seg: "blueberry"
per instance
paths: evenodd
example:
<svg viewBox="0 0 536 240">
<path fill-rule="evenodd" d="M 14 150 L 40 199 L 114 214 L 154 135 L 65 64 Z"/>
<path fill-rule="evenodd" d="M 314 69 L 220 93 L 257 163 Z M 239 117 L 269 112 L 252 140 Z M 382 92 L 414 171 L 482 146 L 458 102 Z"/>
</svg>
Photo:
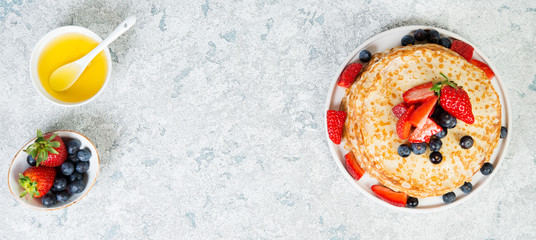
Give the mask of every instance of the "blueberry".
<svg viewBox="0 0 536 240">
<path fill-rule="evenodd" d="M 36 166 L 36 162 L 35 158 L 30 155 L 28 155 L 27 158 L 27 163 L 31 166 Z"/>
<path fill-rule="evenodd" d="M 418 155 L 422 154 L 426 151 L 427 145 L 426 147 L 426 143 L 422 142 L 424 143 L 412 143 L 411 147 L 413 152 L 414 153 Z"/>
<path fill-rule="evenodd" d="M 487 162 L 485 163 L 484 163 L 480 170 L 483 175 L 488 175 L 492 173 L 493 171 L 493 165 L 491 163 Z"/>
<path fill-rule="evenodd" d="M 364 51 L 361 51 L 359 55 L 359 59 L 363 62 L 368 62 L 370 61 L 372 56 L 371 52 L 367 50 L 362 50 Z"/>
<path fill-rule="evenodd" d="M 82 192 L 84 190 L 85 186 L 82 180 L 75 180 L 75 181 L 69 184 L 68 187 L 68 191 L 72 194 L 76 194 Z"/>
<path fill-rule="evenodd" d="M 500 132 L 500 138 L 506 138 L 506 137 L 508 133 L 507 128 L 503 126 L 502 125 Z"/>
<path fill-rule="evenodd" d="M 67 201 L 70 197 L 70 195 L 68 191 L 61 191 L 63 192 L 59 192 L 56 196 L 57 203 L 58 202 L 63 202 Z"/>
<path fill-rule="evenodd" d="M 439 45 L 440 45 L 446 48 L 450 48 L 451 46 L 451 41 L 447 38 L 443 38 L 439 39 L 439 43 L 438 41 Z"/>
<path fill-rule="evenodd" d="M 460 142 L 460 146 L 464 149 L 468 149 L 472 147 L 474 143 L 474 141 L 472 137 L 470 136 L 465 136 L 461 138 Z"/>
<path fill-rule="evenodd" d="M 463 185 L 460 187 L 461 191 L 465 193 L 469 193 L 471 192 L 473 187 L 471 183 L 469 182 L 465 182 L 464 185 Z"/>
<path fill-rule="evenodd" d="M 405 35 L 401 40 L 401 42 L 402 46 L 406 46 L 411 44 L 411 45 L 415 44 L 415 38 L 413 36 L 409 35 Z"/>
<path fill-rule="evenodd" d="M 62 174 L 66 176 L 68 176 L 72 174 L 74 172 L 75 168 L 73 163 L 69 161 L 64 161 L 66 162 L 63 162 L 60 168 Z"/>
<path fill-rule="evenodd" d="M 61 176 L 57 176 L 55 180 L 54 179 L 53 188 L 52 186 L 51 191 L 56 192 L 60 192 L 66 189 L 67 185 L 67 179 L 65 177 Z"/>
<path fill-rule="evenodd" d="M 417 41 L 424 41 L 427 37 L 427 33 L 423 29 L 419 29 L 415 31 L 414 36 Z"/>
<path fill-rule="evenodd" d="M 450 203 L 454 202 L 456 198 L 456 194 L 454 192 L 450 192 L 445 194 L 442 196 L 443 201 L 446 203 Z"/>
<path fill-rule="evenodd" d="M 442 159 L 442 154 L 439 152 L 432 152 L 429 157 L 429 159 L 433 164 L 437 164 L 441 163 Z"/>
<path fill-rule="evenodd" d="M 85 162 L 89 161 L 89 160 L 91 156 L 91 152 L 87 149 L 82 149 L 78 151 L 77 156 L 80 161 L 84 161 Z"/>
<path fill-rule="evenodd" d="M 433 135 L 440 139 L 445 137 L 448 133 L 448 132 L 447 128 L 443 128 L 443 130 L 442 131 L 435 134 Z"/>
<path fill-rule="evenodd" d="M 434 137 L 430 140 L 429 145 L 429 147 L 431 151 L 436 152 L 438 152 L 442 146 L 442 142 L 439 138 L 435 137 Z"/>
<path fill-rule="evenodd" d="M 80 173 L 82 173 L 86 172 L 89 168 L 89 163 L 87 162 L 83 162 L 81 161 L 76 164 L 76 171 Z"/>
<path fill-rule="evenodd" d="M 444 112 L 440 114 L 438 124 L 444 128 L 454 128 L 457 124 L 457 120 L 452 115 L 447 112 Z"/>
<path fill-rule="evenodd" d="M 445 112 L 443 108 L 438 104 L 436 104 L 436 107 L 435 105 L 434 110 L 431 116 L 430 117 L 435 120 L 436 123 L 439 122 L 439 116 L 444 112 Z"/>
<path fill-rule="evenodd" d="M 407 144 L 403 144 L 398 147 L 398 154 L 402 157 L 404 158 L 409 156 L 410 155 L 412 150 L 411 149 Z"/>
<path fill-rule="evenodd" d="M 68 158 L 67 159 L 72 162 L 75 163 L 79 161 L 79 160 L 76 154 L 72 154 L 74 155 L 68 155 Z"/>
<path fill-rule="evenodd" d="M 46 207 L 50 207 L 55 204 L 56 204 L 56 195 L 52 193 L 48 192 L 50 193 L 45 194 L 43 198 L 42 199 L 42 204 Z"/>
<path fill-rule="evenodd" d="M 429 43 L 433 43 L 437 44 L 439 42 L 440 36 L 439 32 L 436 30 L 431 30 L 428 32 L 428 36 L 427 38 Z"/>
<path fill-rule="evenodd" d="M 409 197 L 407 198 L 406 207 L 410 208 L 414 208 L 417 207 L 419 202 L 417 198 L 411 197 Z"/>
<path fill-rule="evenodd" d="M 69 182 L 71 182 L 71 183 L 77 180 L 83 180 L 83 174 L 75 171 L 72 175 L 69 176 Z"/>
<path fill-rule="evenodd" d="M 81 142 L 79 140 L 75 139 L 70 141 L 67 144 L 67 150 L 68 154 L 72 154 L 71 155 L 75 154 L 79 151 L 81 144 Z"/>
</svg>

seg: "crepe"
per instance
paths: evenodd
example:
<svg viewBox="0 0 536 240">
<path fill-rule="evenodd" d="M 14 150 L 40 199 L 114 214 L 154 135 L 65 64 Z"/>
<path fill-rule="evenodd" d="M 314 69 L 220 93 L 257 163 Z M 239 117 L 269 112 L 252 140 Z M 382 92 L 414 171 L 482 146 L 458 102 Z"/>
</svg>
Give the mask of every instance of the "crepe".
<svg viewBox="0 0 536 240">
<path fill-rule="evenodd" d="M 475 172 L 479 170 L 484 162 L 489 161 L 500 135 L 501 107 L 497 93 L 483 71 L 468 62 L 455 52 L 435 44 L 418 45 L 394 48 L 375 55 L 346 93 L 341 106 L 347 113 L 343 137 L 348 141 L 346 147 L 353 152 L 360 166 L 383 185 L 397 191 L 404 192 L 413 197 L 425 197 L 442 195 L 455 189 L 471 179 Z M 442 139 L 443 145 L 440 151 L 444 160 L 439 164 L 432 164 L 429 160 L 430 149 L 420 155 L 412 154 L 406 158 L 400 157 L 397 152 L 398 146 L 408 142 L 399 138 L 396 132 L 397 119 L 391 111 L 392 107 L 403 102 L 402 95 L 408 89 L 431 81 L 435 82 L 444 81 L 440 74 L 444 74 L 467 92 L 470 98 L 475 119 L 474 124 L 470 125 L 458 120 L 455 128 L 449 130 L 447 136 Z M 460 138 L 467 135 L 474 139 L 474 146 L 469 149 L 462 149 L 459 144 Z"/>
</svg>

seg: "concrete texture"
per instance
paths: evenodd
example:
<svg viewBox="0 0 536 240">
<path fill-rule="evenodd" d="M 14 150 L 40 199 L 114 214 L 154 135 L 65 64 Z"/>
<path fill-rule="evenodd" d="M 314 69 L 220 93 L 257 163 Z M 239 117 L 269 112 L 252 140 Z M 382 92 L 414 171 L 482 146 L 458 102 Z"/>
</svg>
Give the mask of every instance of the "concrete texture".
<svg viewBox="0 0 536 240">
<path fill-rule="evenodd" d="M 213 1 L 103 1 L 54 1 L 0 0 L 0 90 L 0 123 L 2 135 L 0 139 L 0 239 L 29 239 L 41 236 L 45 239 L 417 239 L 536 239 L 536 161 L 533 143 L 536 130 L 532 125 L 536 116 L 536 27 L 536 1 L 347 1 Z M 513 125 L 510 150 L 501 169 L 487 187 L 471 200 L 453 209 L 431 214 L 409 214 L 396 212 L 373 203 L 347 183 L 334 163 L 328 150 L 323 117 L 326 95 L 335 71 L 356 46 L 376 34 L 394 27 L 411 24 L 433 25 L 453 31 L 475 43 L 496 65 L 506 84 L 513 108 Z M 21 146 L 33 136 L 36 128 L 46 130 L 69 129 L 82 132 L 96 143 L 101 155 L 100 175 L 95 186 L 83 200 L 67 209 L 51 212 L 39 212 L 18 204 L 9 192 L 5 181 L 11 159 Z M 29 78 L 28 63 L 31 50 L 40 37 L 56 27 L 72 24 L 87 27 L 104 37 L 128 15 L 137 15 L 138 22 L 133 29 L 110 46 L 113 54 L 113 79 L 100 97 L 90 104 L 74 108 L 54 106 L 36 93 Z"/>
</svg>

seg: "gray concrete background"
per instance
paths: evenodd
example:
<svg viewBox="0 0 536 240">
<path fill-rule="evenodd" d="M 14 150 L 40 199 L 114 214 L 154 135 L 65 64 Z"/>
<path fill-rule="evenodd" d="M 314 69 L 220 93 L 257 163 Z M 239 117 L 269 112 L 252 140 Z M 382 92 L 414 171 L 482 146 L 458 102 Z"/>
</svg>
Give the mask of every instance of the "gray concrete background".
<svg viewBox="0 0 536 240">
<path fill-rule="evenodd" d="M 0 123 L 2 135 L 0 141 L 0 239 L 30 239 L 40 236 L 46 239 L 163 239 L 170 238 L 195 239 L 536 239 L 536 160 L 534 156 L 536 75 L 535 39 L 536 1 L 369 1 L 212 1 L 102 1 L 54 1 L 0 0 L 0 90 Z M 411 214 L 394 212 L 369 200 L 347 183 L 332 160 L 327 146 L 323 116 L 326 95 L 335 71 L 356 46 L 376 34 L 395 27 L 412 24 L 432 25 L 458 33 L 476 44 L 495 64 L 505 82 L 513 109 L 510 150 L 501 169 L 486 188 L 468 201 L 453 209 L 431 214 Z M 38 212 L 18 204 L 10 193 L 5 181 L 11 159 L 21 146 L 33 136 L 37 127 L 45 131 L 68 129 L 82 132 L 97 144 L 101 157 L 100 175 L 95 186 L 82 201 L 66 209 L 52 212 Z M 28 63 L 31 50 L 40 37 L 56 27 L 72 24 L 87 27 L 104 37 L 128 15 L 137 15 L 138 22 L 133 29 L 110 46 L 113 54 L 113 79 L 100 97 L 90 104 L 74 108 L 54 106 L 36 93 L 29 78 Z"/>
</svg>

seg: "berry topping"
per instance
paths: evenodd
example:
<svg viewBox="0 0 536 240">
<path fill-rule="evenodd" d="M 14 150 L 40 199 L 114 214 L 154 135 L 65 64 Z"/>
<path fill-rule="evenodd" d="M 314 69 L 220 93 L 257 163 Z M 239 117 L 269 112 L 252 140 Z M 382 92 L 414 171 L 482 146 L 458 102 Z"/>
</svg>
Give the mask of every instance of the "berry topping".
<svg viewBox="0 0 536 240">
<path fill-rule="evenodd" d="M 443 129 L 432 120 L 428 117 L 424 125 L 420 128 L 416 128 L 413 132 L 409 138 L 409 142 L 414 143 L 416 143 L 429 142 L 432 136 L 437 133 L 443 130 Z"/>
<path fill-rule="evenodd" d="M 90 160 L 91 156 L 91 152 L 86 148 L 84 149 L 79 150 L 77 154 L 77 158 L 81 161 L 86 162 Z"/>
<path fill-rule="evenodd" d="M 76 180 L 74 181 L 68 185 L 68 191 L 72 194 L 76 194 L 82 192 L 84 190 L 85 186 L 82 180 Z"/>
<path fill-rule="evenodd" d="M 379 185 L 372 185 L 371 189 L 379 198 L 394 206 L 402 207 L 406 206 L 407 201 L 407 197 L 406 193 L 400 192 L 396 192 L 386 187 Z"/>
<path fill-rule="evenodd" d="M 437 102 L 438 98 L 437 96 L 431 96 L 412 113 L 410 120 L 410 121 L 414 127 L 418 128 L 422 128 L 425 124 L 429 118 L 428 118 L 432 112 Z"/>
<path fill-rule="evenodd" d="M 500 134 L 500 138 L 506 138 L 508 133 L 507 128 L 503 126 L 501 126 Z"/>
<path fill-rule="evenodd" d="M 494 73 L 488 65 L 478 60 L 474 59 L 473 59 L 469 62 L 471 63 L 477 67 L 484 71 L 484 72 L 488 78 L 488 79 L 492 79 L 495 75 Z"/>
<path fill-rule="evenodd" d="M 67 182 L 66 178 L 62 176 L 58 176 L 54 181 L 53 186 L 50 191 L 57 192 L 55 193 L 60 192 L 66 189 L 68 183 Z"/>
<path fill-rule="evenodd" d="M 62 174 L 66 176 L 67 176 L 71 175 L 74 171 L 75 170 L 75 166 L 72 162 L 68 161 L 67 161 L 63 163 L 60 168 Z"/>
<path fill-rule="evenodd" d="M 493 171 L 493 165 L 491 163 L 487 162 L 485 163 L 484 163 L 480 170 L 483 175 L 488 175 L 492 173 Z"/>
<path fill-rule="evenodd" d="M 462 192 L 466 193 L 470 193 L 472 191 L 473 187 L 471 183 L 472 182 L 465 182 L 460 188 Z"/>
<path fill-rule="evenodd" d="M 406 103 L 411 104 L 421 103 L 428 99 L 430 97 L 435 96 L 434 92 L 430 89 L 434 86 L 432 82 L 428 82 L 430 83 L 423 84 L 412 88 L 403 93 L 403 98 Z"/>
<path fill-rule="evenodd" d="M 406 207 L 410 208 L 414 208 L 418 206 L 419 202 L 417 198 L 412 197 L 408 197 L 407 200 Z"/>
<path fill-rule="evenodd" d="M 468 61 L 469 61 L 472 59 L 474 48 L 470 45 L 462 41 L 458 40 L 453 40 L 450 49 L 454 51 L 463 57 Z"/>
<path fill-rule="evenodd" d="M 47 207 L 51 207 L 53 205 L 57 203 L 56 195 L 52 193 L 48 193 L 42 198 L 42 202 L 43 206 Z"/>
<path fill-rule="evenodd" d="M 474 141 L 472 137 L 470 136 L 465 136 L 461 138 L 460 142 L 460 146 L 464 149 L 468 149 L 472 147 L 474 143 Z"/>
<path fill-rule="evenodd" d="M 58 193 L 57 192 L 56 198 L 57 202 L 63 202 L 67 201 L 70 197 L 70 195 L 68 191 L 63 191 Z"/>
<path fill-rule="evenodd" d="M 36 166 L 36 162 L 35 158 L 30 155 L 28 155 L 27 158 L 27 163 L 31 166 Z"/>
<path fill-rule="evenodd" d="M 440 74 L 447 80 L 439 83 L 435 84 L 432 89 L 437 92 L 440 97 L 439 102 L 441 106 L 445 111 L 449 113 L 454 117 L 468 124 L 474 124 L 474 117 L 472 112 L 472 108 L 469 96 L 468 96 L 467 92 L 453 82 L 448 80 L 446 76 L 441 73 Z"/>
<path fill-rule="evenodd" d="M 350 152 L 345 155 L 346 163 L 346 168 L 349 173 L 355 180 L 359 180 L 364 174 L 365 172 L 359 165 L 356 160 L 352 152 Z"/>
<path fill-rule="evenodd" d="M 392 108 L 392 110 L 393 114 L 398 118 L 399 118 L 406 112 L 409 107 L 409 105 L 407 103 L 403 102 Z"/>
<path fill-rule="evenodd" d="M 414 38 L 418 41 L 422 41 L 426 40 L 427 36 L 427 35 L 426 31 L 422 29 L 417 29 L 419 30 L 416 30 L 414 34 Z"/>
<path fill-rule="evenodd" d="M 359 59 L 363 62 L 369 62 L 371 60 L 372 56 L 371 52 L 367 50 L 364 50 L 359 53 Z"/>
<path fill-rule="evenodd" d="M 442 154 L 439 152 L 432 152 L 429 156 L 429 160 L 432 162 L 430 163 L 437 164 L 441 163 L 442 159 Z"/>
<path fill-rule="evenodd" d="M 433 43 L 437 44 L 440 38 L 440 35 L 438 31 L 436 30 L 431 30 L 428 32 L 428 36 L 427 38 L 429 43 Z"/>
<path fill-rule="evenodd" d="M 77 153 L 80 148 L 81 144 L 81 142 L 77 139 L 76 139 L 69 141 L 67 144 L 67 150 L 68 154 L 72 155 Z"/>
<path fill-rule="evenodd" d="M 409 35 L 405 35 L 401 40 L 401 42 L 402 46 L 413 45 L 415 44 L 415 38 L 413 36 Z"/>
<path fill-rule="evenodd" d="M 398 148 L 398 153 L 400 156 L 404 158 L 409 156 L 410 155 L 412 150 L 411 150 L 410 146 L 409 146 L 406 144 L 401 144 Z"/>
<path fill-rule="evenodd" d="M 443 128 L 443 130 L 433 135 L 440 139 L 444 138 L 447 134 L 448 132 L 447 128 Z"/>
<path fill-rule="evenodd" d="M 450 203 L 454 202 L 456 198 L 456 194 L 454 192 L 450 192 L 445 194 L 442 196 L 443 201 L 446 203 Z"/>
<path fill-rule="evenodd" d="M 451 46 L 451 41 L 447 38 L 440 38 L 438 43 L 440 43 L 438 44 L 446 48 L 450 48 Z"/>
<path fill-rule="evenodd" d="M 418 155 L 422 154 L 426 151 L 427 145 L 426 147 L 426 143 L 422 142 L 423 143 L 412 143 L 411 147 L 414 154 Z"/>
<path fill-rule="evenodd" d="M 442 142 L 439 138 L 435 137 L 433 139 L 432 137 L 429 143 L 429 146 L 430 150 L 434 152 L 438 152 L 442 146 Z"/>
<path fill-rule="evenodd" d="M 327 113 L 327 127 L 329 138 L 336 144 L 340 144 L 341 141 L 344 124 L 346 117 L 346 112 L 342 111 L 328 110 Z"/>
<path fill-rule="evenodd" d="M 76 163 L 76 171 L 80 173 L 82 173 L 86 172 L 89 168 L 89 162 L 83 162 L 81 161 Z"/>
<path fill-rule="evenodd" d="M 358 63 L 351 63 L 344 69 L 339 79 L 338 86 L 346 88 L 350 87 L 355 80 L 361 70 L 363 66 L 364 65 L 362 65 Z"/>
<path fill-rule="evenodd" d="M 457 124 L 457 120 L 452 115 L 447 112 L 443 112 L 443 113 L 439 115 L 439 120 L 438 122 L 440 126 L 441 126 L 446 130 L 449 128 L 454 128 Z"/>
<path fill-rule="evenodd" d="M 30 167 L 23 172 L 23 174 L 19 174 L 19 184 L 24 190 L 19 197 L 24 197 L 27 193 L 31 197 L 40 197 L 44 195 L 52 188 L 56 174 L 56 170 L 51 167 Z"/>
<path fill-rule="evenodd" d="M 41 130 L 37 130 L 37 138 L 33 144 L 23 151 L 36 158 L 36 166 L 40 165 L 50 167 L 56 167 L 61 165 L 67 158 L 67 151 L 65 145 L 60 137 L 55 134 L 48 134 L 43 137 Z"/>
<path fill-rule="evenodd" d="M 77 180 L 83 180 L 83 176 L 82 173 L 80 173 L 75 171 L 74 173 L 67 177 L 69 178 L 69 182 L 71 182 L 71 183 Z"/>
<path fill-rule="evenodd" d="M 408 138 L 410 134 L 412 124 L 411 126 L 410 118 L 414 110 L 414 106 L 412 104 L 407 110 L 398 120 L 396 126 L 396 130 L 398 135 L 400 139 L 404 140 Z"/>
</svg>

